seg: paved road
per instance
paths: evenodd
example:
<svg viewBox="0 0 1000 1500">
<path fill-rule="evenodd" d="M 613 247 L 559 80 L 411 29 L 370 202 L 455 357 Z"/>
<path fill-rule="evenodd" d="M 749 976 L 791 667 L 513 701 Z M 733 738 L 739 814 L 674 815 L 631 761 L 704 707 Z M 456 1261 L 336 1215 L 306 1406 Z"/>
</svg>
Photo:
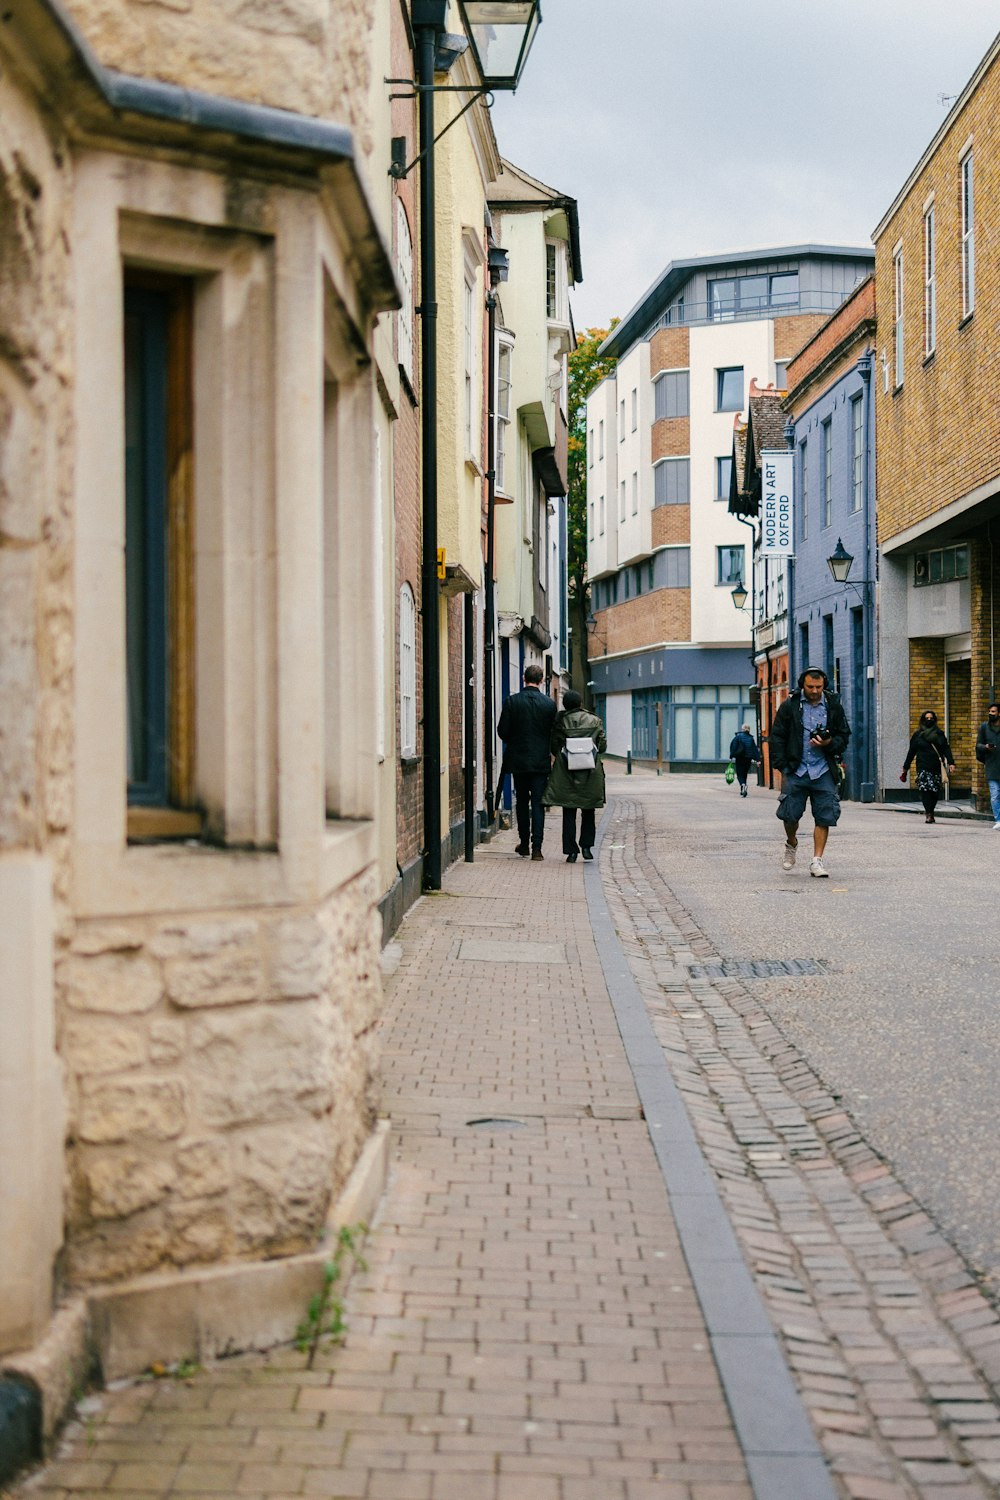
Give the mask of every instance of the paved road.
<svg viewBox="0 0 1000 1500">
<path fill-rule="evenodd" d="M 643 771 L 627 780 L 612 773 L 611 788 L 642 800 L 653 858 L 673 891 L 724 957 L 735 959 L 823 959 L 833 966 L 827 975 L 751 980 L 774 1020 L 842 1099 L 866 1136 L 965 1256 L 1000 1290 L 1000 1139 L 997 1078 L 1000 1055 L 1000 976 L 997 929 L 1000 838 L 987 822 L 949 821 L 926 827 L 921 816 L 846 803 L 840 826 L 830 835 L 827 881 L 808 877 L 811 834 L 803 840 L 798 868 L 788 875 L 780 867 L 783 833 L 775 814 L 775 793 L 757 788 L 743 801 L 719 777 L 653 776 Z"/>
</svg>

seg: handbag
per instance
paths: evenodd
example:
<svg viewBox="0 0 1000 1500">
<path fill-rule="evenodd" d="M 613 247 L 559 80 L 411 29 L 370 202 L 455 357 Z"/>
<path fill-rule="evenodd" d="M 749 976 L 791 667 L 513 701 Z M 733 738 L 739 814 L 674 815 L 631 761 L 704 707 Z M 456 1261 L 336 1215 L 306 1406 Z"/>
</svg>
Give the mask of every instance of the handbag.
<svg viewBox="0 0 1000 1500">
<path fill-rule="evenodd" d="M 572 771 L 581 770 L 593 770 L 596 766 L 596 744 L 591 736 L 570 736 L 566 739 L 563 751 L 564 760 L 568 770 Z"/>
<path fill-rule="evenodd" d="M 726 783 L 730 785 L 734 782 L 736 773 L 734 764 L 732 760 L 730 760 L 726 767 L 724 775 Z"/>
</svg>

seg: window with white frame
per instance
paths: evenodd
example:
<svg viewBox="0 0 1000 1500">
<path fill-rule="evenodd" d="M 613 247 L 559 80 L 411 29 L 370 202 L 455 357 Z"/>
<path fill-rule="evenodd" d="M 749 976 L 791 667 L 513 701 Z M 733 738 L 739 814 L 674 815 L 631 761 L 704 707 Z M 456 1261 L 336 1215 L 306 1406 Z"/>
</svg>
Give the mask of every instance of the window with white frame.
<svg viewBox="0 0 1000 1500">
<path fill-rule="evenodd" d="M 598 459 L 603 460 L 605 455 L 604 440 L 604 423 L 603 419 L 599 422 L 598 435 Z"/>
<path fill-rule="evenodd" d="M 923 219 L 924 314 L 924 354 L 927 358 L 935 352 L 936 344 L 936 255 L 935 232 L 935 212 L 933 202 L 926 208 Z"/>
<path fill-rule="evenodd" d="M 901 244 L 895 250 L 893 255 L 894 337 L 894 383 L 897 388 L 903 384 L 904 374 L 904 330 L 903 319 L 904 305 L 903 252 Z"/>
<path fill-rule="evenodd" d="M 588 529 L 588 534 L 589 540 L 593 541 L 595 537 L 595 506 L 593 501 L 590 500 L 588 508 L 588 518 L 589 522 Z"/>
<path fill-rule="evenodd" d="M 559 241 L 546 241 L 546 316 L 549 321 L 566 322 L 566 257 L 564 244 Z"/>
<path fill-rule="evenodd" d="M 633 471 L 631 482 L 632 514 L 635 515 L 638 513 L 638 476 L 637 471 Z"/>
<path fill-rule="evenodd" d="M 832 513 L 833 463 L 832 418 L 828 418 L 821 426 L 821 450 L 822 454 L 821 487 L 822 525 L 824 529 L 831 525 Z"/>
<path fill-rule="evenodd" d="M 633 388 L 631 394 L 631 431 L 636 432 L 638 423 L 638 411 L 637 388 Z"/>
<path fill-rule="evenodd" d="M 851 422 L 851 507 L 853 513 L 862 509 L 864 487 L 864 463 L 863 398 L 860 394 L 852 399 L 850 408 Z"/>
<path fill-rule="evenodd" d="M 624 442 L 626 434 L 625 416 L 626 408 L 625 397 L 620 400 L 619 421 L 619 442 Z"/>
<path fill-rule="evenodd" d="M 417 713 L 416 708 L 416 611 L 413 591 L 408 583 L 404 583 L 400 591 L 399 620 L 399 634 L 400 756 L 406 760 L 416 756 Z"/>
<path fill-rule="evenodd" d="M 962 285 L 962 299 L 963 319 L 972 315 L 975 305 L 975 245 L 974 222 L 974 171 L 973 154 L 971 148 L 962 158 L 960 163 L 961 185 Z"/>
<path fill-rule="evenodd" d="M 401 199 L 397 198 L 396 262 L 402 304 L 397 313 L 397 357 L 399 365 L 412 385 L 414 363 L 413 312 L 413 258 L 412 239 L 405 207 Z"/>
<path fill-rule="evenodd" d="M 593 467 L 594 457 L 594 431 L 592 427 L 588 430 L 588 467 Z"/>
<path fill-rule="evenodd" d="M 667 504 L 690 504 L 690 458 L 683 458 L 669 458 L 659 461 L 654 468 L 654 508 Z"/>
<path fill-rule="evenodd" d="M 688 416 L 690 411 L 689 398 L 689 371 L 684 369 L 661 372 L 657 377 L 654 384 L 654 420 Z"/>
<path fill-rule="evenodd" d="M 626 483 L 623 479 L 620 483 L 620 521 L 624 522 L 626 518 Z"/>
<path fill-rule="evenodd" d="M 717 586 L 727 585 L 732 586 L 743 579 L 744 569 L 744 545 L 735 546 L 716 546 L 717 575 Z"/>
<path fill-rule="evenodd" d="M 513 345 L 502 338 L 498 342 L 497 365 L 497 391 L 495 453 L 495 484 L 497 489 L 506 494 L 508 432 L 511 416 L 512 361 Z"/>
<path fill-rule="evenodd" d="M 598 531 L 599 535 L 603 536 L 605 532 L 605 497 L 601 495 L 598 502 Z"/>
<path fill-rule="evenodd" d="M 801 540 L 807 540 L 809 533 L 809 471 L 807 442 L 803 441 L 799 448 L 800 495 L 801 501 L 800 510 Z"/>
</svg>

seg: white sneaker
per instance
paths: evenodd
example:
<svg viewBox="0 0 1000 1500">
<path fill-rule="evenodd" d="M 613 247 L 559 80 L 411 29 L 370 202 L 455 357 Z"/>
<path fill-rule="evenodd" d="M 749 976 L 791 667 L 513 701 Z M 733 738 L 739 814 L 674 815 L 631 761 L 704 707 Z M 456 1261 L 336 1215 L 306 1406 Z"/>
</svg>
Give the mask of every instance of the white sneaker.
<svg viewBox="0 0 1000 1500">
<path fill-rule="evenodd" d="M 828 878 L 828 873 L 825 868 L 822 861 L 819 857 L 815 857 L 811 860 L 810 869 L 810 875 L 819 878 Z"/>
<path fill-rule="evenodd" d="M 783 856 L 782 867 L 785 871 L 789 871 L 794 867 L 796 859 L 797 845 L 794 846 L 786 842 Z"/>
<path fill-rule="evenodd" d="M 995 830 L 1000 830 L 1000 821 L 994 823 L 993 828 Z"/>
</svg>

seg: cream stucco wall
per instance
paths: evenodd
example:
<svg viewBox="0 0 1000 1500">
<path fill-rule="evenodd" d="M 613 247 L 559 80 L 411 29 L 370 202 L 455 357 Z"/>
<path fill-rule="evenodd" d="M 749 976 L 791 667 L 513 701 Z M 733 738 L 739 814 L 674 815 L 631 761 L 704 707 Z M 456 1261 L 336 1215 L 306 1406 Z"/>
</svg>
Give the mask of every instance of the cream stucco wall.
<svg viewBox="0 0 1000 1500">
<path fill-rule="evenodd" d="M 650 345 L 644 342 L 634 347 L 619 363 L 615 372 L 616 406 L 614 417 L 614 438 L 617 454 L 617 485 L 614 501 L 614 516 L 617 533 L 617 557 L 619 566 L 649 555 L 652 548 L 653 472 L 651 466 L 649 429 Z M 636 391 L 637 425 L 632 429 L 632 391 Z M 623 515 L 621 503 L 621 483 L 625 482 L 625 506 Z M 639 392 L 647 398 L 640 406 Z M 642 417 L 645 413 L 648 425 L 643 426 Z M 621 416 L 624 401 L 624 424 Z"/>
<path fill-rule="evenodd" d="M 763 386 L 773 379 L 773 323 L 763 320 L 696 326 L 690 329 L 690 431 L 692 639 L 705 644 L 750 644 L 744 616 L 738 616 L 733 607 L 729 587 L 716 585 L 716 547 L 743 545 L 748 588 L 751 532 L 728 512 L 727 503 L 716 499 L 715 459 L 732 452 L 734 412 L 716 411 L 716 371 L 721 368 L 744 367 L 744 393 L 741 420 L 745 420 L 751 378 Z"/>
<path fill-rule="evenodd" d="M 593 432 L 592 463 L 588 459 L 587 482 L 588 526 L 588 573 L 591 578 L 613 571 L 619 566 L 615 518 L 618 489 L 618 447 L 616 436 L 617 383 L 614 376 L 609 376 L 592 393 L 587 402 L 588 433 Z M 600 522 L 602 496 L 604 504 L 604 522 Z"/>
</svg>

